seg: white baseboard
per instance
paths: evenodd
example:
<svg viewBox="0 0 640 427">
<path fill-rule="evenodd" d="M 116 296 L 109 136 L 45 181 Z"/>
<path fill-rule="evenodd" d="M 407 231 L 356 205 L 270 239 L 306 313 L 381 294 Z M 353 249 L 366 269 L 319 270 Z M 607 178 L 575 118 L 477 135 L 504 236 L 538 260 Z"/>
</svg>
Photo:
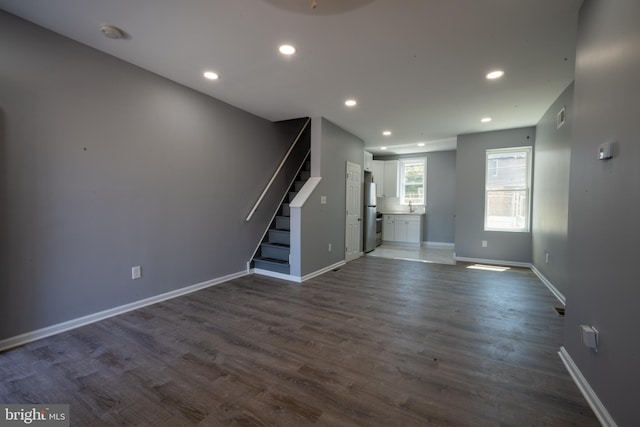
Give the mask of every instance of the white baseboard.
<svg viewBox="0 0 640 427">
<path fill-rule="evenodd" d="M 609 413 L 587 381 L 563 345 L 558 353 L 563 363 L 581 392 L 603 427 L 617 427 L 617 425 Z"/>
<path fill-rule="evenodd" d="M 537 269 L 534 265 L 531 265 L 531 269 L 536 275 L 551 292 L 563 305 L 566 305 L 566 299 L 564 295 Z"/>
<path fill-rule="evenodd" d="M 421 246 L 433 248 L 446 248 L 450 249 L 455 247 L 455 244 L 453 243 L 442 242 L 422 241 Z"/>
<path fill-rule="evenodd" d="M 279 279 L 293 282 L 297 283 L 301 283 L 308 280 L 318 276 L 341 266 L 345 264 L 345 260 L 341 261 L 301 277 L 280 273 L 262 269 L 254 269 L 252 270 L 255 274 L 262 275 Z"/>
<path fill-rule="evenodd" d="M 484 259 L 474 258 L 460 257 L 456 256 L 454 260 L 458 261 L 485 264 L 493 265 L 508 266 L 516 267 L 531 268 L 531 263 L 508 261 L 502 260 Z"/>
<path fill-rule="evenodd" d="M 0 351 L 2 351 L 57 334 L 102 320 L 153 304 L 184 295 L 235 279 L 247 275 L 248 271 L 243 271 L 189 286 L 165 293 L 147 298 L 117 307 L 109 309 L 47 327 L 5 339 L 0 341 Z"/>
<path fill-rule="evenodd" d="M 327 272 L 342 266 L 346 264 L 345 260 L 338 262 L 312 273 L 303 276 L 301 281 L 303 282 L 307 280 L 311 279 Z"/>
<path fill-rule="evenodd" d="M 252 272 L 259 275 L 275 278 L 292 282 L 301 283 L 302 281 L 300 277 L 282 273 L 272 271 L 258 268 L 253 268 Z"/>
</svg>

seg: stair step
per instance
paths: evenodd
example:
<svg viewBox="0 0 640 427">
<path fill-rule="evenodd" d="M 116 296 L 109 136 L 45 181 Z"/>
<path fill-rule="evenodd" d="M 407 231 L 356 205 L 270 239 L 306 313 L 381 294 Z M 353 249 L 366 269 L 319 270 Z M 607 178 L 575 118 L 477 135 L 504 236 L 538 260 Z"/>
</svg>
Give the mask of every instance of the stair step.
<svg viewBox="0 0 640 427">
<path fill-rule="evenodd" d="M 272 243 L 288 245 L 290 244 L 290 231 L 284 230 L 270 229 L 268 233 L 268 243 Z"/>
<path fill-rule="evenodd" d="M 276 216 L 276 224 L 275 228 L 279 230 L 290 230 L 290 217 L 278 216 Z"/>
<path fill-rule="evenodd" d="M 266 243 L 261 243 L 261 258 L 267 258 L 272 259 L 281 260 L 288 263 L 289 260 L 290 248 L 288 244 Z"/>
<path fill-rule="evenodd" d="M 299 179 L 302 181 L 305 181 L 309 179 L 310 177 L 310 171 L 308 170 L 301 170 L 299 175 Z"/>
<path fill-rule="evenodd" d="M 266 238 L 266 242 L 261 243 L 259 252 L 259 256 L 254 257 L 253 261 L 253 265 L 255 269 L 275 272 L 288 275 L 290 271 L 289 261 L 290 257 L 290 217 L 291 213 L 290 204 L 304 185 L 306 181 L 310 178 L 311 162 L 306 160 L 296 179 L 288 192 L 286 201 L 281 204 L 280 215 L 276 216 L 271 229 L 269 229 Z"/>
<path fill-rule="evenodd" d="M 254 268 L 272 271 L 284 274 L 290 274 L 290 267 L 289 263 L 281 260 L 265 258 L 266 257 L 256 257 L 254 260 Z"/>
</svg>

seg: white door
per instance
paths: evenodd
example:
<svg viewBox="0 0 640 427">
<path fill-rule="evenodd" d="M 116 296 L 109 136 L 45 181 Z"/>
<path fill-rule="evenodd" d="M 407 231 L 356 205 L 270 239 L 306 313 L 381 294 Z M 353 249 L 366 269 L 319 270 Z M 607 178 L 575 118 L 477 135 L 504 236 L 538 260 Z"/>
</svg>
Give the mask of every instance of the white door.
<svg viewBox="0 0 640 427">
<path fill-rule="evenodd" d="M 345 255 L 345 261 L 348 262 L 358 258 L 362 253 L 361 249 L 362 241 L 361 234 L 362 224 L 360 215 L 361 209 L 361 167 L 357 164 L 347 162 L 346 171 L 346 232 Z"/>
</svg>

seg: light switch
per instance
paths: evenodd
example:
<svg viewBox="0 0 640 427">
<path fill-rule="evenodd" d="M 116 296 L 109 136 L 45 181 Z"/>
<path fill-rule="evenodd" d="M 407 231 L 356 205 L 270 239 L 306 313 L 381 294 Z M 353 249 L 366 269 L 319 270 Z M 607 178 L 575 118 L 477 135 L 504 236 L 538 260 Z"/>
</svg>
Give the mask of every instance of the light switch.
<svg viewBox="0 0 640 427">
<path fill-rule="evenodd" d="M 611 143 L 604 143 L 599 146 L 599 151 L 598 156 L 599 160 L 603 160 L 610 159 L 613 157 L 613 144 Z"/>
<path fill-rule="evenodd" d="M 590 348 L 597 352 L 598 350 L 598 331 L 594 327 L 586 325 L 580 325 L 581 336 L 583 344 L 589 348 Z"/>
</svg>

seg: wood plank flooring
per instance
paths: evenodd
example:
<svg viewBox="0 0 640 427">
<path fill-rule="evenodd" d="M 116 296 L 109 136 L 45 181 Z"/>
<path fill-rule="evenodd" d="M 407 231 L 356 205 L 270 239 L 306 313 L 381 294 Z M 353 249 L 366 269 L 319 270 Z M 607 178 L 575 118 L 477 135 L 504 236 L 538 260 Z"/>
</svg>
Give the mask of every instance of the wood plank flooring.
<svg viewBox="0 0 640 427">
<path fill-rule="evenodd" d="M 17 348 L 0 354 L 0 403 L 69 403 L 72 426 L 134 425 L 139 426 L 477 426 L 594 426 L 600 425 L 557 356 L 561 341 L 563 319 L 552 310 L 557 301 L 529 270 L 514 268 L 501 272 L 468 269 L 466 264 L 442 265 L 369 257 L 364 257 L 300 285 L 258 276 L 247 276 L 205 290 L 128 313 Z"/>
</svg>

